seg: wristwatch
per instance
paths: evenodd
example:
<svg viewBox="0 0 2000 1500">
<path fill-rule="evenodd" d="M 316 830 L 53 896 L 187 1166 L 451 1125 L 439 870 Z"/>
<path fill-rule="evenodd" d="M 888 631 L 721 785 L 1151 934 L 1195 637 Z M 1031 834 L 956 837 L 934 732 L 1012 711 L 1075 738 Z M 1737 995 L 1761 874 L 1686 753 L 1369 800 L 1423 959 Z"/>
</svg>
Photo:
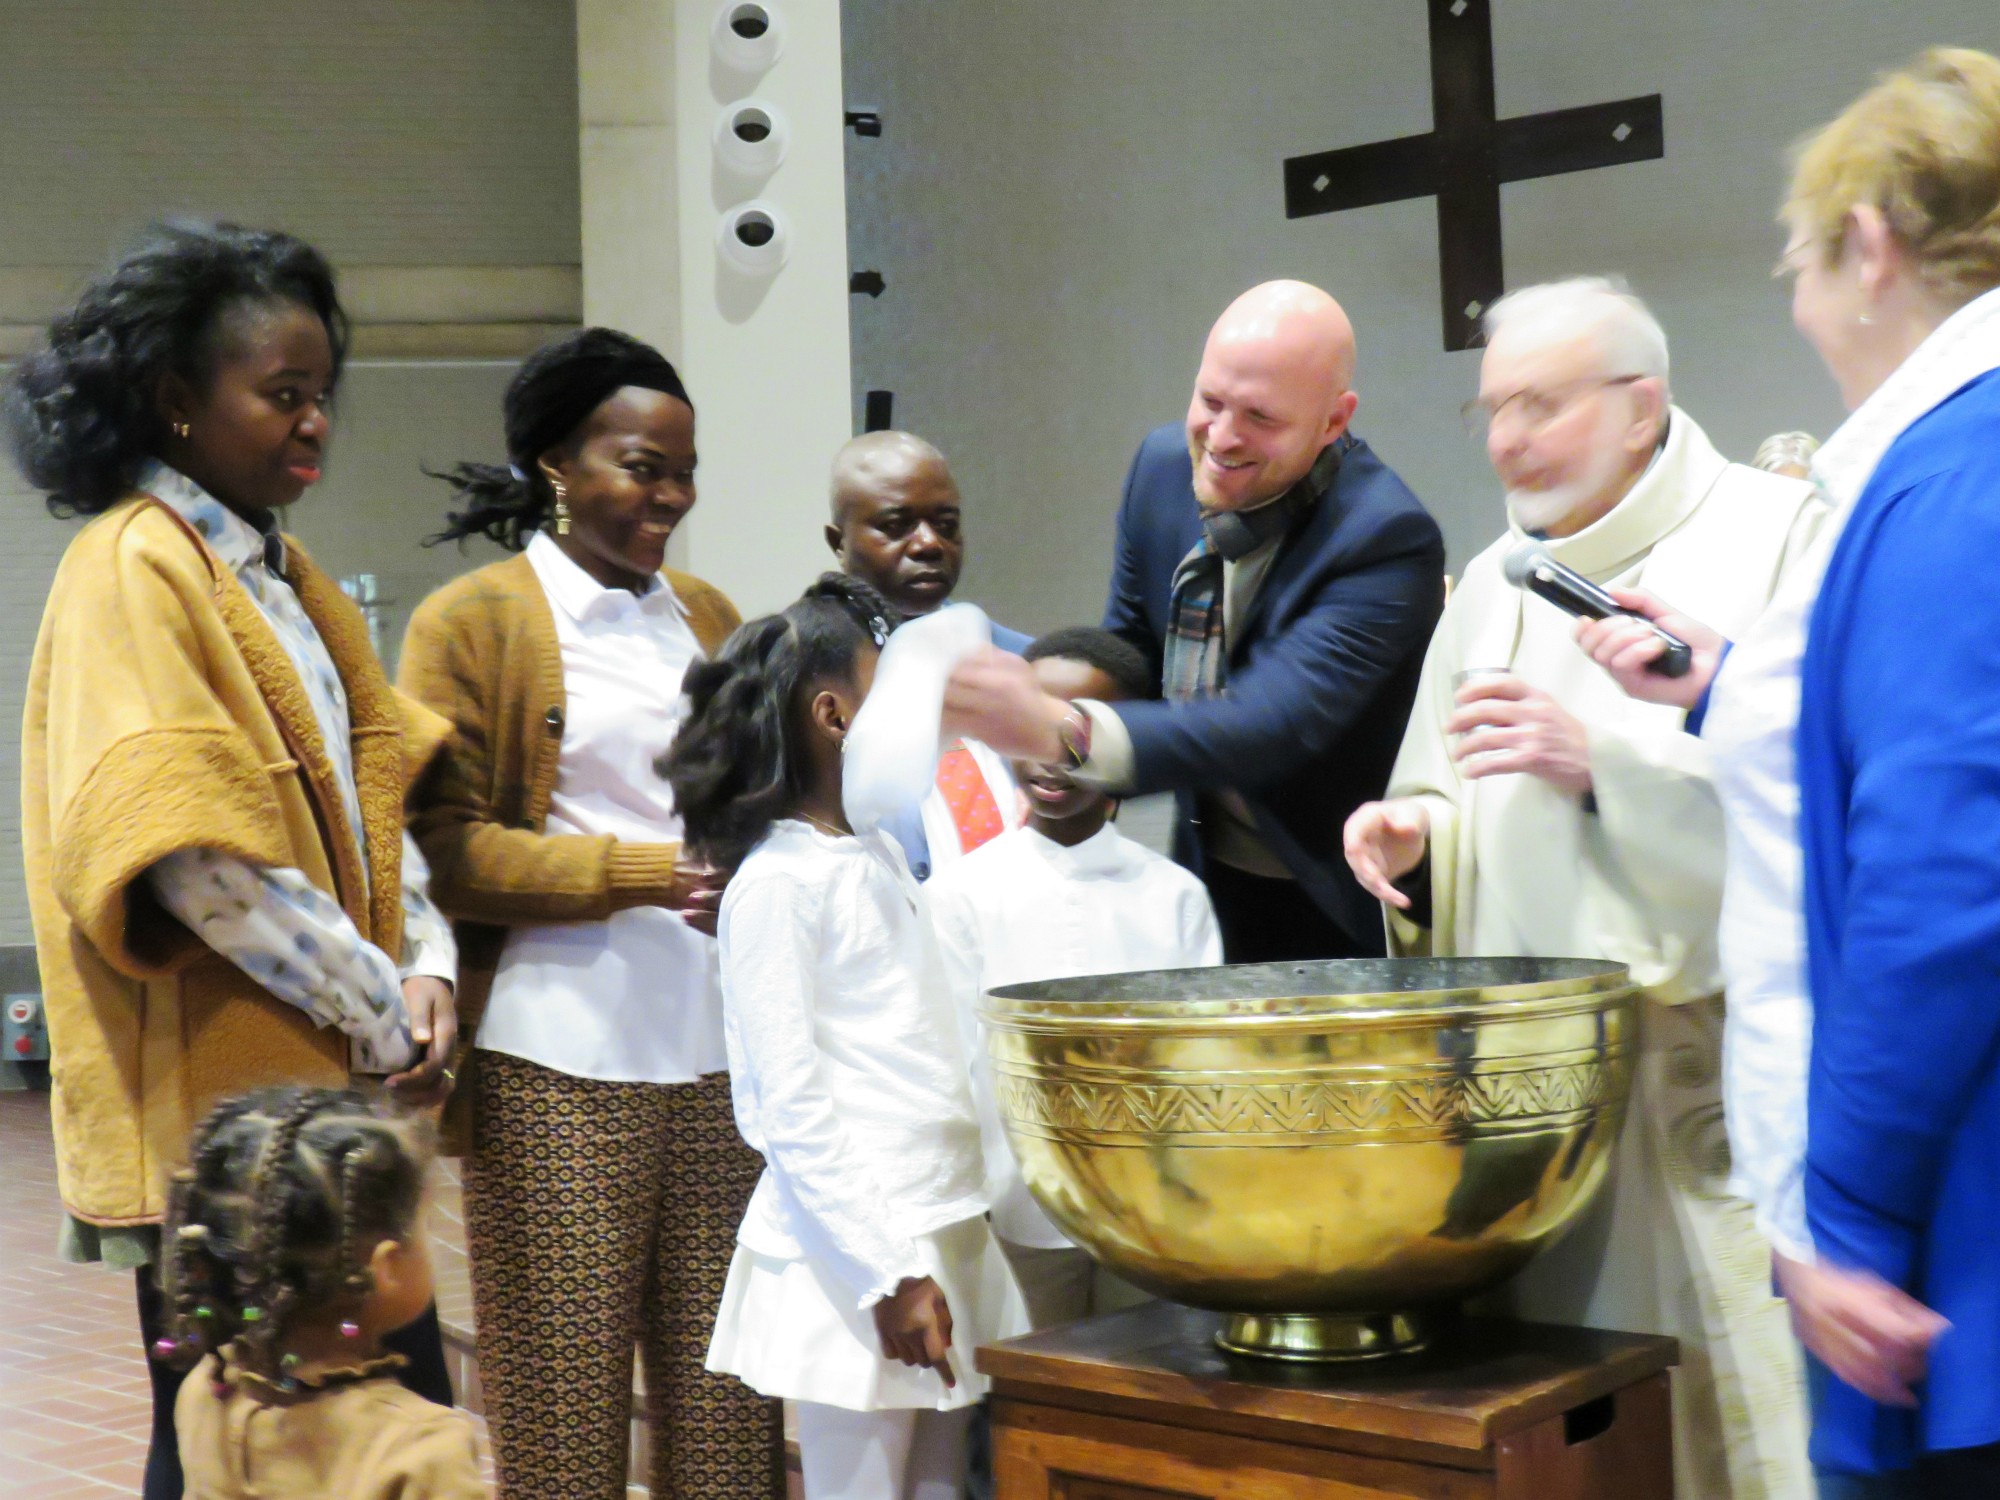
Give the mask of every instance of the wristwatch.
<svg viewBox="0 0 2000 1500">
<path fill-rule="evenodd" d="M 1087 711 L 1072 702 L 1057 727 L 1058 738 L 1070 770 L 1079 769 L 1090 759 L 1093 721 Z"/>
</svg>

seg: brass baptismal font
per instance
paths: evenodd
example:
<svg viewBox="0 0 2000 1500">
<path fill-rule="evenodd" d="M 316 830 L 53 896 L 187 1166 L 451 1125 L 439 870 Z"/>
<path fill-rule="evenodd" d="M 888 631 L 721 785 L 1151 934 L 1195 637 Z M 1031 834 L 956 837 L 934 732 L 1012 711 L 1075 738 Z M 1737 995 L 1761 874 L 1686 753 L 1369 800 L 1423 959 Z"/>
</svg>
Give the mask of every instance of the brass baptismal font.
<svg viewBox="0 0 2000 1500">
<path fill-rule="evenodd" d="M 1370 1358 L 1420 1350 L 1434 1337 L 1441 1312 L 1508 1279 L 1582 1214 L 1605 1178 L 1628 1098 L 1637 1043 L 1635 993 L 1623 965 L 1581 960 L 1489 958 L 1325 961 L 1138 973 L 1010 986 L 990 992 L 981 1008 L 1000 1112 L 1030 1192 L 1068 1235 L 1116 1274 L 1159 1297 L 1227 1314 L 1216 1342 L 1233 1353 L 1302 1361 Z"/>
</svg>

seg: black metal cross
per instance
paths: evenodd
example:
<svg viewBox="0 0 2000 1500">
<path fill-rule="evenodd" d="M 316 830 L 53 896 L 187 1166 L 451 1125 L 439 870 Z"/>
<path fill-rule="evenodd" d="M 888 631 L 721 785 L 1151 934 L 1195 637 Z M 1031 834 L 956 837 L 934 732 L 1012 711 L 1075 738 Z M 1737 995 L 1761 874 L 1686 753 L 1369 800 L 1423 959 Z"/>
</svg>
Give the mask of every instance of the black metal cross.
<svg viewBox="0 0 2000 1500">
<path fill-rule="evenodd" d="M 1291 219 L 1431 195 L 1437 199 L 1445 349 L 1465 350 L 1481 343 L 1480 315 L 1504 290 L 1499 187 L 1506 183 L 1663 157 L 1665 144 L 1659 94 L 1503 120 L 1496 120 L 1490 0 L 1428 0 L 1434 129 L 1426 134 L 1288 158 L 1284 164 L 1286 216 Z"/>
</svg>

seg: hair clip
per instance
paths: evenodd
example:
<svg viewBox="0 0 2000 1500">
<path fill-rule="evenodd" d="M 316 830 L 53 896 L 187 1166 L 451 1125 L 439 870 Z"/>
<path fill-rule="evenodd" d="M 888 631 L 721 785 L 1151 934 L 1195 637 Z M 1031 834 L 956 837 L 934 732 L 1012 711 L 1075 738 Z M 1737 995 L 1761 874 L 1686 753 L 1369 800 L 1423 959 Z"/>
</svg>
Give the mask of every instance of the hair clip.
<svg viewBox="0 0 2000 1500">
<path fill-rule="evenodd" d="M 151 1351 L 154 1358 L 161 1361 L 165 1361 L 171 1358 L 176 1352 L 178 1348 L 177 1341 L 169 1337 L 161 1337 L 153 1343 Z"/>
<path fill-rule="evenodd" d="M 192 1314 L 196 1319 L 205 1321 L 213 1319 L 214 1313 L 212 1308 L 205 1304 L 195 1306 Z"/>
<path fill-rule="evenodd" d="M 868 629 L 874 643 L 878 649 L 885 647 L 890 629 L 885 619 L 878 615 L 872 615 L 868 621 Z"/>
<path fill-rule="evenodd" d="M 529 483 L 529 476 L 518 464 L 508 463 L 508 469 L 512 477 L 518 482 L 525 485 Z"/>
<path fill-rule="evenodd" d="M 339 1325 L 339 1333 L 343 1338 L 351 1340 L 358 1339 L 361 1335 L 361 1329 L 358 1323 L 351 1319 L 342 1321 Z"/>
<path fill-rule="evenodd" d="M 246 1324 L 260 1321 L 263 1316 L 263 1310 L 256 1306 L 248 1306 L 241 1311 L 241 1320 Z"/>
</svg>

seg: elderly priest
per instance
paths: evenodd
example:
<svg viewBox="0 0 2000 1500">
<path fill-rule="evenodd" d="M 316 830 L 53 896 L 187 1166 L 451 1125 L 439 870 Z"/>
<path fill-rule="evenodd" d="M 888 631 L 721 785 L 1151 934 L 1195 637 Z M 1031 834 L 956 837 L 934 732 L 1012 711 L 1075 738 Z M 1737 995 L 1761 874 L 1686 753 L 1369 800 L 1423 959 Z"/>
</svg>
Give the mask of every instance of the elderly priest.
<svg viewBox="0 0 2000 1500">
<path fill-rule="evenodd" d="M 1716 937 L 1724 859 L 1723 826 L 1704 748 L 1679 711 L 1629 700 L 1574 644 L 1569 617 L 1504 578 L 1507 553 L 1534 537 L 1561 563 L 1603 586 L 1638 587 L 1692 601 L 1731 635 L 1752 622 L 1815 532 L 1824 512 L 1809 486 L 1725 462 L 1696 423 L 1670 403 L 1666 338 L 1647 308 L 1618 285 L 1594 277 L 1523 289 L 1489 310 L 1479 398 L 1466 409 L 1506 490 L 1509 531 L 1470 563 L 1434 637 L 1386 801 L 1361 807 L 1346 825 L 1346 854 L 1360 882 L 1388 904 L 1391 950 L 1405 954 L 1597 957 L 1628 964 L 1644 996 L 1633 1100 L 1610 1185 L 1584 1225 L 1507 1289 L 1510 1310 L 1529 1318 L 1675 1335 L 1683 1342 L 1674 1395 L 1678 1493 L 1705 1499 L 1810 1495 L 1798 1358 L 1748 1206 L 1728 1198 L 1719 1088 L 1723 1008 Z M 1527 1161 L 1483 1180 L 1501 1187 L 1452 1208 L 1472 1229 L 1509 1211 L 1508 1180 L 1525 1193 L 1555 1162 Z"/>
</svg>

